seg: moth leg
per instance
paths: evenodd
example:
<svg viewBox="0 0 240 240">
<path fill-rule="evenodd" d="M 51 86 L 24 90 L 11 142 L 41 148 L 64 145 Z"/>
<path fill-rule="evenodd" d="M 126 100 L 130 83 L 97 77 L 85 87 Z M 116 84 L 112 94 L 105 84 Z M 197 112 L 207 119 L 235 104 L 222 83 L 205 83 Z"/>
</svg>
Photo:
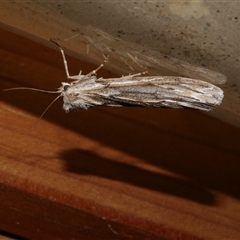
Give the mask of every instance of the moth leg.
<svg viewBox="0 0 240 240">
<path fill-rule="evenodd" d="M 94 70 L 87 74 L 85 75 L 87 76 L 91 76 L 96 74 L 98 70 L 100 70 L 104 65 L 105 62 L 106 64 L 107 60 L 105 60 L 104 63 L 100 64 L 99 67 L 98 67 Z"/>
<path fill-rule="evenodd" d="M 106 63 L 108 62 L 108 57 L 110 56 L 104 56 L 106 55 L 102 54 L 105 60 L 104 61 L 102 64 L 101 63 L 99 67 L 97 67 L 97 68 L 86 75 L 86 76 L 90 77 L 88 76 L 96 75 L 97 71 L 101 69 L 105 64 Z"/>
<path fill-rule="evenodd" d="M 127 78 L 128 79 L 132 77 L 134 77 L 142 75 L 147 73 L 147 71 L 143 72 L 134 74 L 130 74 L 125 76 L 122 76 L 121 79 Z"/>
<path fill-rule="evenodd" d="M 74 76 L 70 76 L 68 68 L 68 64 L 66 59 L 64 51 L 60 46 L 58 43 L 51 39 L 49 40 L 51 41 L 59 47 L 63 60 L 64 65 L 66 74 L 68 79 L 80 80 L 84 75 L 81 75 L 82 71 L 80 70 L 79 74 Z"/>
</svg>

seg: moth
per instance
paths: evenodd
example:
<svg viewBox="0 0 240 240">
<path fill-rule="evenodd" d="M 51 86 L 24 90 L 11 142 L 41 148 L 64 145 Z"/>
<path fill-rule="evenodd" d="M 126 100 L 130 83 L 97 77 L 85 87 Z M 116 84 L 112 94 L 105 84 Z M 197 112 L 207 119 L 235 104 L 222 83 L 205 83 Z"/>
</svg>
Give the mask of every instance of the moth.
<svg viewBox="0 0 240 240">
<path fill-rule="evenodd" d="M 62 86 L 54 91 L 49 91 L 34 89 L 33 90 L 42 91 L 52 93 L 59 93 L 59 95 L 48 107 L 44 112 L 59 98 L 63 96 L 63 109 L 67 112 L 72 109 L 88 109 L 89 107 L 100 106 L 109 106 L 113 107 L 124 106 L 136 106 L 157 107 L 180 108 L 188 108 L 208 111 L 221 104 L 224 94 L 220 88 L 210 83 L 199 80 L 189 78 L 172 76 L 142 76 L 142 73 L 125 76 L 118 78 L 111 78 L 107 79 L 101 78 L 97 78 L 96 73 L 105 64 L 102 64 L 96 69 L 85 75 L 81 75 L 82 72 L 75 76 L 70 76 L 69 73 L 67 61 L 63 50 L 56 42 L 52 41 L 58 46 L 61 52 L 64 64 L 66 74 L 68 79 L 75 80 L 69 83 L 67 82 L 62 82 Z"/>
</svg>

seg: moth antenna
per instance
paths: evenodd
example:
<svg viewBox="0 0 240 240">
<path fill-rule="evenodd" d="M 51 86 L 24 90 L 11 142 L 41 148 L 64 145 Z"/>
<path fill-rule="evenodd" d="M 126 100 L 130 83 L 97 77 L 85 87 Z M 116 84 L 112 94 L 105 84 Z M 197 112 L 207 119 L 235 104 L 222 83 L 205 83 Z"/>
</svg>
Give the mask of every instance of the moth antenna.
<svg viewBox="0 0 240 240">
<path fill-rule="evenodd" d="M 44 115 L 53 104 L 61 97 L 63 96 L 61 95 L 60 95 L 56 97 L 47 107 L 40 116 L 37 120 L 35 124 L 33 126 L 30 131 L 30 134 L 32 132 L 35 127 L 36 129 L 36 127 L 39 122 L 39 121 Z"/>
<path fill-rule="evenodd" d="M 60 91 L 58 88 L 57 91 L 51 91 L 40 89 L 33 88 L 27 87 L 16 87 L 14 88 L 4 89 L 3 91 L 19 90 L 29 90 L 41 92 L 50 93 L 59 93 Z"/>
<path fill-rule="evenodd" d="M 61 89 L 57 89 L 56 91 L 50 91 L 41 89 L 26 87 L 16 87 L 14 88 L 4 89 L 3 91 L 20 90 L 29 90 L 41 92 L 48 93 L 60 93 L 61 91 Z M 61 94 L 55 98 L 48 106 L 40 116 L 37 120 L 35 124 L 33 126 L 30 131 L 30 133 L 32 132 L 35 127 L 36 129 L 36 127 L 39 122 L 39 121 L 44 115 L 47 111 L 54 103 L 54 102 L 58 100 L 62 95 Z"/>
</svg>

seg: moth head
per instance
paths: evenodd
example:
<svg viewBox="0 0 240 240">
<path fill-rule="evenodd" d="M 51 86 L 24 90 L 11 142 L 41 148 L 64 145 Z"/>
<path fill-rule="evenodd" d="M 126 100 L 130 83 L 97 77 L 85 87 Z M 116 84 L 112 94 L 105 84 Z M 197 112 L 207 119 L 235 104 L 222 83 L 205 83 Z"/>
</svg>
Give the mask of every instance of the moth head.
<svg viewBox="0 0 240 240">
<path fill-rule="evenodd" d="M 76 90 L 76 89 L 73 84 L 64 82 L 62 82 L 62 86 L 58 89 L 57 88 L 58 93 L 59 91 L 63 97 L 70 98 L 72 100 L 74 100 L 74 97 L 77 97 L 79 95 L 77 91 Z"/>
</svg>

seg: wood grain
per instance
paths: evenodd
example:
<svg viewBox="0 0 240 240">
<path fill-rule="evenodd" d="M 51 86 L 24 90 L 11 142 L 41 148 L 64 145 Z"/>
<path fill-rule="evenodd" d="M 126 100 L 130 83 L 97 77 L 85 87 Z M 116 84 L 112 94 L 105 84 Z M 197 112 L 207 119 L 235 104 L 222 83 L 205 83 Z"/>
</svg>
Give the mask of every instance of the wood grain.
<svg viewBox="0 0 240 240">
<path fill-rule="evenodd" d="M 66 81 L 64 69 L 59 51 L 38 44 L 1 28 L 0 49 L 1 62 L 0 67 L 1 95 L 0 110 L 0 229 L 31 239 L 240 239 L 240 173 L 240 130 L 198 111 L 143 108 L 95 108 L 84 111 L 74 111 L 67 114 L 61 109 L 61 100 L 54 104 L 41 120 L 37 119 L 56 95 L 21 90 L 2 92 L 6 88 L 20 86 L 29 86 L 51 90 L 60 86 L 61 81 Z M 81 68 L 85 74 L 96 67 L 68 56 L 70 72 L 75 75 Z M 113 73 L 102 70 L 97 76 L 114 77 Z"/>
</svg>

